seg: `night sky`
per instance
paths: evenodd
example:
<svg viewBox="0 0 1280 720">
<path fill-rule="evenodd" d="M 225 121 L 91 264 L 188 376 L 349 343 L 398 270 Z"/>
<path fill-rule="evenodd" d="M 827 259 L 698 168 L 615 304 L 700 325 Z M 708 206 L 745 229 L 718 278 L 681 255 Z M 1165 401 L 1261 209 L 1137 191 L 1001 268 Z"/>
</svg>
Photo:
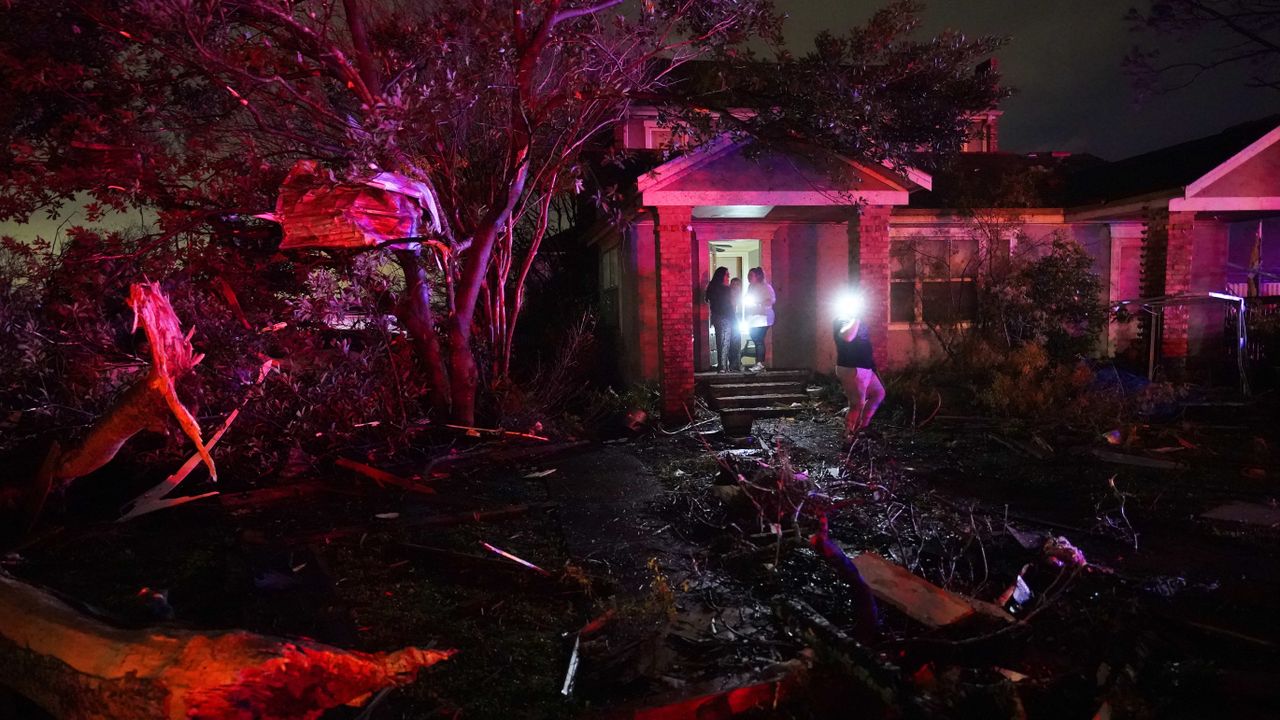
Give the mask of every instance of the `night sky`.
<svg viewBox="0 0 1280 720">
<path fill-rule="evenodd" d="M 1001 150 L 1020 152 L 1055 150 L 1089 152 L 1110 161 L 1213 133 L 1239 122 L 1280 112 L 1280 91 L 1244 88 L 1245 73 L 1221 71 L 1175 93 L 1156 97 L 1139 107 L 1121 62 L 1135 38 L 1122 18 L 1134 0 L 934 0 L 927 5 L 924 32 L 950 28 L 977 35 L 988 34 L 1010 37 L 1010 43 L 998 55 L 1007 83 L 1019 91 L 1002 105 Z M 813 35 L 823 28 L 835 30 L 858 23 L 883 3 L 866 0 L 776 0 L 779 7 L 789 13 L 786 36 L 794 52 L 809 48 Z"/>
</svg>

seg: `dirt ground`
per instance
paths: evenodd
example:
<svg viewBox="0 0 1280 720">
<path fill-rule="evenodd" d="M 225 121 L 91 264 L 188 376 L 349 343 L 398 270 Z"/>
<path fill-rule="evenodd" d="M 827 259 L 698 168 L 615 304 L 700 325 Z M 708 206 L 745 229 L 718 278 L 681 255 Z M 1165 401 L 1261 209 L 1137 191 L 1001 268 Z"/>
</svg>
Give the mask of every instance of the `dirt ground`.
<svg viewBox="0 0 1280 720">
<path fill-rule="evenodd" d="M 797 419 L 758 421 L 751 439 L 728 440 L 708 426 L 473 465 L 431 480 L 434 496 L 381 487 L 344 470 L 292 480 L 295 494 L 276 497 L 230 493 L 120 524 L 90 521 L 39 536 L 3 559 L 8 573 L 61 592 L 88 611 L 134 627 L 160 622 L 303 636 L 349 648 L 381 650 L 410 645 L 458 648 L 456 657 L 363 708 L 332 711 L 332 718 L 727 717 L 746 707 L 743 717 L 1271 717 L 1280 703 L 1280 624 L 1274 621 L 1280 573 L 1275 409 L 1266 403 L 1188 406 L 1162 423 L 1122 427 L 1111 437 L 1060 430 L 1049 436 L 1016 424 L 944 415 L 915 431 L 886 422 L 847 452 L 838 443 L 840 421 L 830 408 L 808 409 Z M 851 555 L 871 551 L 940 588 L 994 603 L 1021 573 L 1032 594 L 1007 624 L 978 617 L 932 629 L 883 600 L 873 639 L 861 644 L 860 607 L 849 583 L 809 547 L 817 509 L 828 517 L 832 536 Z M 1045 541 L 1060 536 L 1081 550 L 1087 564 L 1056 567 L 1045 558 Z M 41 717 L 20 699 L 0 700 L 0 715 Z M 483 542 L 537 565 L 545 574 L 497 556 Z M 1229 503 L 1242 503 L 1216 520 L 1202 515 Z M 801 509 L 767 503 L 786 493 Z M 573 657 L 572 690 L 564 692 Z"/>
</svg>

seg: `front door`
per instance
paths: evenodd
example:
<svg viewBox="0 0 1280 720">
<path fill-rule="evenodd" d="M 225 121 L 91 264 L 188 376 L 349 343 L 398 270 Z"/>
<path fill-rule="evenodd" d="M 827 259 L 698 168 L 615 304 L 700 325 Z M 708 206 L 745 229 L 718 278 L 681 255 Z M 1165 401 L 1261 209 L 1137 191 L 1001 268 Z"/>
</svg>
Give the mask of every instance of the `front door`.
<svg viewBox="0 0 1280 720">
<path fill-rule="evenodd" d="M 715 270 L 720 267 L 727 267 L 730 279 L 739 279 L 744 289 L 747 283 L 747 275 L 750 269 L 761 266 L 761 242 L 757 240 L 716 240 L 708 243 L 710 275 L 714 275 Z M 708 319 L 708 333 L 711 365 L 718 368 L 722 360 L 717 353 L 718 344 L 714 329 Z M 741 343 L 744 338 L 737 338 L 736 342 Z"/>
</svg>

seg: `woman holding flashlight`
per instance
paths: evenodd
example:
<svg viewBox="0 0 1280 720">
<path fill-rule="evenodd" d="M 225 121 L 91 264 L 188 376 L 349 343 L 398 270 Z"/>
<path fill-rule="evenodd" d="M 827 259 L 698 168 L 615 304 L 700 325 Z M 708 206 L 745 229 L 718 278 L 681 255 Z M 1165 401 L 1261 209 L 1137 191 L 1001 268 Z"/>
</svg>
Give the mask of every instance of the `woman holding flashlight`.
<svg viewBox="0 0 1280 720">
<path fill-rule="evenodd" d="M 885 390 L 876 373 L 869 328 L 863 317 L 864 300 L 855 292 L 838 300 L 834 325 L 834 337 L 836 348 L 836 372 L 849 402 L 849 407 L 845 425 L 845 441 L 852 440 L 859 431 L 867 427 L 885 396 Z"/>
<path fill-rule="evenodd" d="M 755 364 L 749 369 L 756 372 L 765 370 L 765 341 L 769 328 L 775 323 L 775 312 L 773 307 L 776 302 L 776 291 L 766 280 L 764 270 L 760 267 L 749 269 L 748 276 L 746 322 L 754 350 Z"/>
</svg>

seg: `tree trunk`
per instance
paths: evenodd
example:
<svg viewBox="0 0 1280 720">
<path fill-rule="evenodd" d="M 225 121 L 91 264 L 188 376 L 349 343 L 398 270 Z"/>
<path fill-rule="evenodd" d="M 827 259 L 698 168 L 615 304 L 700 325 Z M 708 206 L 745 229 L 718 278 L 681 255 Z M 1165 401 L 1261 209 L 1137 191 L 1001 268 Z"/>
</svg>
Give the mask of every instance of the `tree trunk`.
<svg viewBox="0 0 1280 720">
<path fill-rule="evenodd" d="M 478 384 L 478 373 L 472 348 L 469 328 L 463 327 L 459 318 L 455 317 L 450 331 L 449 342 L 449 368 L 451 380 L 452 416 L 455 422 L 465 425 L 474 425 L 476 391 Z"/>
<path fill-rule="evenodd" d="M 413 681 L 419 671 L 449 657 L 453 652 L 408 648 L 388 653 L 358 653 L 304 640 L 289 640 L 239 631 L 201 633 L 177 628 L 120 629 L 83 615 L 49 593 L 0 573 L 0 680 L 62 720 L 104 720 L 204 718 L 226 720 L 317 718 L 327 709 L 357 702 L 372 692 Z"/>
<path fill-rule="evenodd" d="M 430 288 L 427 276 L 419 261 L 419 253 L 415 250 L 396 250 L 395 255 L 404 273 L 406 285 L 405 296 L 396 309 L 397 316 L 411 337 L 426 369 L 430 386 L 430 401 L 433 408 L 443 413 L 449 413 L 451 400 L 450 379 L 445 367 L 444 359 L 430 304 Z"/>
</svg>

